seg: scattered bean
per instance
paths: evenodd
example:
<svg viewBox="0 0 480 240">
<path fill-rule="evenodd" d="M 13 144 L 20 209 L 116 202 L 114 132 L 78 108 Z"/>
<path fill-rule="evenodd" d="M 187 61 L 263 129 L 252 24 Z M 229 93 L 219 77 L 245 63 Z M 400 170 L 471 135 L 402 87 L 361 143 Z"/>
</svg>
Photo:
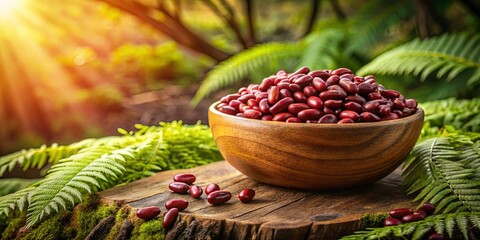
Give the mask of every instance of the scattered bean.
<svg viewBox="0 0 480 240">
<path fill-rule="evenodd" d="M 145 220 L 149 220 L 159 215 L 161 212 L 160 208 L 157 206 L 149 206 L 151 207 L 147 207 L 139 209 L 138 209 L 136 213 L 137 217 L 138 217 Z"/>
<path fill-rule="evenodd" d="M 171 208 L 165 215 L 163 219 L 162 226 L 164 229 L 168 229 L 172 227 L 176 220 L 178 216 L 179 212 L 180 211 L 176 208 Z"/>
<path fill-rule="evenodd" d="M 239 200 L 244 203 L 248 203 L 249 202 L 253 199 L 255 195 L 255 191 L 252 189 L 243 189 L 238 195 Z"/>
<path fill-rule="evenodd" d="M 219 190 L 220 190 L 220 188 L 217 184 L 213 183 L 210 184 L 205 187 L 205 193 L 208 195 L 212 192 Z"/>
<path fill-rule="evenodd" d="M 217 190 L 217 191 L 212 192 L 209 194 L 208 195 L 207 201 L 214 206 L 222 204 L 230 200 L 232 195 L 231 194 L 230 192 L 221 190 Z"/>
<path fill-rule="evenodd" d="M 180 193 L 184 193 L 188 192 L 189 188 L 189 185 L 183 182 L 173 182 L 169 184 L 169 189 L 173 191 L 173 192 Z"/>
<path fill-rule="evenodd" d="M 176 182 L 182 182 L 187 184 L 191 184 L 196 181 L 196 179 L 195 175 L 188 173 L 181 173 L 183 174 L 178 174 L 173 177 L 173 181 Z"/>
</svg>

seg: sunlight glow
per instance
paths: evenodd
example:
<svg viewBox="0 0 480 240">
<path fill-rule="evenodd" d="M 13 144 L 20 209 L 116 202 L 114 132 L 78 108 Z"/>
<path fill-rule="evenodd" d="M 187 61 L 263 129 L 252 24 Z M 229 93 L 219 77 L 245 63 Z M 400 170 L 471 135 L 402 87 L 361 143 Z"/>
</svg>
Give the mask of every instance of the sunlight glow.
<svg viewBox="0 0 480 240">
<path fill-rule="evenodd" d="M 4 18 L 9 15 L 10 15 L 16 10 L 17 10 L 23 6 L 24 0 L 0 0 L 0 18 Z"/>
</svg>

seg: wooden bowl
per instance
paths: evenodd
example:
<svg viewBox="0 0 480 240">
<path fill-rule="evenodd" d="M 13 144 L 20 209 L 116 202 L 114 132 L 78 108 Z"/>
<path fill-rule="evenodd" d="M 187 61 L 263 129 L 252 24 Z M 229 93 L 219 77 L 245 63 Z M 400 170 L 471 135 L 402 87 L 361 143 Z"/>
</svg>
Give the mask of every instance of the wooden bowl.
<svg viewBox="0 0 480 240">
<path fill-rule="evenodd" d="M 210 106 L 208 114 L 209 124 L 215 140 L 222 155 L 228 163 L 247 176 L 260 182 L 283 187 L 310 190 L 318 190 L 327 189 L 332 190 L 349 188 L 376 181 L 388 175 L 402 163 L 414 146 L 422 129 L 424 116 L 424 111 L 420 107 L 415 114 L 401 119 L 367 123 L 339 124 L 322 124 L 290 123 L 248 119 L 225 114 L 216 109 L 217 102 Z"/>
</svg>

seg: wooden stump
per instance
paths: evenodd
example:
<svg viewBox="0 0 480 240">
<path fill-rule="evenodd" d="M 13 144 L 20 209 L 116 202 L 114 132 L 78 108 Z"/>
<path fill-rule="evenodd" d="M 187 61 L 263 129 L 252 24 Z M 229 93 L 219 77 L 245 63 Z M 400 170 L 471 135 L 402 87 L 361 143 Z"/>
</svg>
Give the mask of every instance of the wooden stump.
<svg viewBox="0 0 480 240">
<path fill-rule="evenodd" d="M 399 169 L 378 182 L 349 190 L 322 192 L 301 191 L 272 186 L 253 181 L 237 171 L 226 162 L 222 161 L 186 170 L 175 170 L 162 172 L 150 177 L 104 191 L 100 193 L 103 201 L 108 202 L 119 200 L 125 200 L 132 208 L 139 208 L 154 205 L 161 206 L 163 214 L 165 212 L 164 203 L 173 198 L 182 198 L 189 201 L 189 207 L 181 213 L 174 226 L 167 234 L 167 239 L 335 239 L 352 233 L 360 228 L 361 224 L 360 219 L 365 213 L 385 213 L 392 209 L 400 207 L 413 207 L 412 199 L 405 194 L 405 189 L 401 184 L 400 173 Z M 208 204 L 205 194 L 199 199 L 194 199 L 190 195 L 173 193 L 168 189 L 168 185 L 176 173 L 194 173 L 197 177 L 195 184 L 203 187 L 210 183 L 218 183 L 221 188 L 232 192 L 233 198 L 223 205 L 215 206 Z M 247 204 L 240 202 L 236 196 L 244 188 L 252 188 L 257 192 L 253 201 Z"/>
</svg>

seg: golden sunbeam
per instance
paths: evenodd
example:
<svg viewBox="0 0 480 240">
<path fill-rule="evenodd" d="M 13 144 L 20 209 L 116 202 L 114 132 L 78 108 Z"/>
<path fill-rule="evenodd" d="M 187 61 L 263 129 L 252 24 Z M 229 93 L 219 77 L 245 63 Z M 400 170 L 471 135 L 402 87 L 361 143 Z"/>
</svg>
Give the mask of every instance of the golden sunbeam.
<svg viewBox="0 0 480 240">
<path fill-rule="evenodd" d="M 25 0 L 0 0 L 0 20 L 8 20 L 11 16 L 15 14 L 16 11 L 23 7 Z"/>
</svg>

